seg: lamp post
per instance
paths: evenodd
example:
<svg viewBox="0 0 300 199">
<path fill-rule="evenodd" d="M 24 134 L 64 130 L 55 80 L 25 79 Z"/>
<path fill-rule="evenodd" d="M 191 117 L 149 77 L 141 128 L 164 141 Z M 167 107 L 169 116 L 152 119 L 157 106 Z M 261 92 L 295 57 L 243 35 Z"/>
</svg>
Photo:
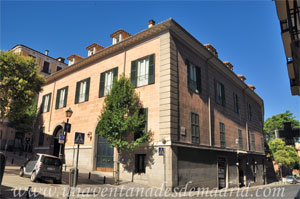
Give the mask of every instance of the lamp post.
<svg viewBox="0 0 300 199">
<path fill-rule="evenodd" d="M 67 121 L 64 126 L 64 141 L 63 145 L 65 146 L 67 134 L 68 133 L 67 130 L 66 126 L 68 126 L 69 122 L 69 118 L 72 116 L 73 112 L 70 107 L 66 112 Z M 65 163 L 65 159 L 62 144 L 60 144 L 60 149 L 59 158 L 61 159 L 62 163 Z"/>
</svg>

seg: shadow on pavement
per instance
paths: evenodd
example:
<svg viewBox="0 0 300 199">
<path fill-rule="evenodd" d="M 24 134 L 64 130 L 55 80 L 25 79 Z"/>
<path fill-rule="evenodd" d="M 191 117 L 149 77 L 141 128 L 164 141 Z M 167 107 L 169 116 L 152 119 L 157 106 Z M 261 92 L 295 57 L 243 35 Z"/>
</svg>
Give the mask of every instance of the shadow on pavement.
<svg viewBox="0 0 300 199">
<path fill-rule="evenodd" d="M 27 192 L 27 190 L 15 190 L 11 187 L 6 186 L 2 185 L 0 187 L 0 198 L 6 199 L 21 198 L 19 199 L 34 198 L 38 199 L 41 198 L 47 198 L 37 192 Z"/>
</svg>

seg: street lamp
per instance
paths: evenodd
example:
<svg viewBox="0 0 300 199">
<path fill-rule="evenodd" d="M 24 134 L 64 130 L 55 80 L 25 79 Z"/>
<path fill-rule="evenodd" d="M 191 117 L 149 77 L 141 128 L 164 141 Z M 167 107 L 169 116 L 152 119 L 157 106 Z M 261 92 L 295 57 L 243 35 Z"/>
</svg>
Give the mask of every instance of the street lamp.
<svg viewBox="0 0 300 199">
<path fill-rule="evenodd" d="M 65 146 L 66 139 L 68 131 L 69 128 L 71 128 L 67 126 L 69 126 L 69 118 L 72 116 L 73 112 L 70 107 L 67 111 L 66 109 L 66 113 L 67 121 L 64 126 L 64 141 L 63 145 Z M 61 159 L 62 163 L 65 163 L 64 151 L 63 150 L 62 144 L 60 144 L 60 151 L 59 158 Z"/>
</svg>

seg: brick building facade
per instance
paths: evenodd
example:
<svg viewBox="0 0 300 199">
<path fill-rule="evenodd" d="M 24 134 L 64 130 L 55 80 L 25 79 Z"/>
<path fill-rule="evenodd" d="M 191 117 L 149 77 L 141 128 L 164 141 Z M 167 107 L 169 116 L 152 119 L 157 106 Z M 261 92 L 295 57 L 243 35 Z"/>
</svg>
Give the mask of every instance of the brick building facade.
<svg viewBox="0 0 300 199">
<path fill-rule="evenodd" d="M 218 58 L 216 50 L 210 45 L 203 45 L 172 19 L 155 25 L 153 21 L 149 21 L 149 28 L 132 36 L 121 29 L 112 35 L 114 45 L 104 48 L 93 49 L 92 53 L 88 51 L 88 57 L 73 62 L 70 66 L 47 78 L 47 82 L 39 98 L 39 105 L 43 111 L 40 116 L 40 128 L 35 137 L 35 152 L 45 152 L 57 155 L 59 146 L 57 140 L 65 120 L 65 111 L 70 107 L 74 112 L 70 120 L 72 128 L 69 134 L 64 148 L 66 156 L 66 164 L 70 166 L 74 164 L 75 151 L 74 140 L 74 132 L 85 132 L 87 140 L 80 150 L 80 167 L 112 173 L 113 150 L 103 138 L 94 133 L 105 97 L 111 87 L 112 78 L 124 73 L 133 82 L 144 106 L 147 110 L 147 127 L 153 134 L 150 144 L 143 144 L 133 152 L 122 154 L 120 180 L 133 180 L 137 182 L 159 187 L 165 181 L 167 187 L 183 186 L 191 180 L 190 186 L 222 187 L 233 187 L 247 183 L 262 184 L 264 171 L 264 154 L 262 129 L 264 110 L 263 100 L 254 91 L 254 87 L 245 84 L 243 76 L 239 76 L 234 73 L 229 62 L 224 63 Z M 159 148 L 165 148 L 165 153 L 164 157 L 158 154 Z"/>
</svg>

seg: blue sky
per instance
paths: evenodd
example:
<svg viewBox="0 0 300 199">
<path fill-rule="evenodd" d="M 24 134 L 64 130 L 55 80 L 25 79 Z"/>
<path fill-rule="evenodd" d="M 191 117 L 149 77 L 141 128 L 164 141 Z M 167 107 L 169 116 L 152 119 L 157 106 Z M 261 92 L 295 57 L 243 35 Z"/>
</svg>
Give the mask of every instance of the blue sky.
<svg viewBox="0 0 300 199">
<path fill-rule="evenodd" d="M 280 33 L 280 27 L 276 12 L 275 4 L 272 0 L 260 1 L 191 1 L 187 2 L 179 1 L 168 1 L 164 2 L 156 1 L 149 2 L 145 1 L 114 1 L 110 2 L 100 1 L 89 1 L 85 2 L 75 1 L 52 1 L 46 2 L 42 1 L 5 1 L 1 0 L 1 16 L 0 49 L 7 50 L 18 44 L 23 44 L 41 52 L 48 48 L 51 57 L 67 57 L 72 54 L 77 54 L 86 57 L 87 53 L 85 47 L 95 42 L 105 46 L 111 45 L 110 34 L 121 28 L 132 34 L 147 28 L 148 19 L 153 19 L 158 23 L 171 17 L 175 20 L 203 44 L 210 43 L 217 49 L 220 59 L 224 61 L 230 61 L 234 66 L 234 71 L 238 74 L 243 74 L 247 78 L 246 83 L 254 85 L 257 93 L 261 96 L 265 104 L 265 118 L 291 109 L 299 121 L 300 110 L 299 96 L 291 96 L 284 51 Z"/>
</svg>

